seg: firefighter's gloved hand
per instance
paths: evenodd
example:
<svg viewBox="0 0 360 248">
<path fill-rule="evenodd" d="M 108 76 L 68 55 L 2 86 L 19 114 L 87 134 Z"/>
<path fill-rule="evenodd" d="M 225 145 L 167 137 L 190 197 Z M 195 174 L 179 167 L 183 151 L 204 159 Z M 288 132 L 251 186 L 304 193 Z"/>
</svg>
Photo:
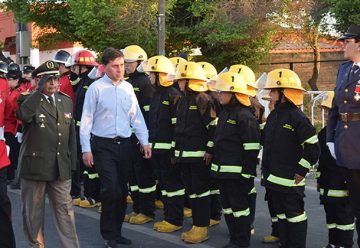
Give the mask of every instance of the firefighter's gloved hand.
<svg viewBox="0 0 360 248">
<path fill-rule="evenodd" d="M 22 143 L 23 138 L 23 134 L 21 132 L 17 132 L 15 136 L 16 140 L 17 138 L 18 143 Z"/>
<path fill-rule="evenodd" d="M 330 152 L 333 158 L 336 159 L 335 151 L 334 142 L 327 142 L 326 145 L 327 145 Z"/>
</svg>

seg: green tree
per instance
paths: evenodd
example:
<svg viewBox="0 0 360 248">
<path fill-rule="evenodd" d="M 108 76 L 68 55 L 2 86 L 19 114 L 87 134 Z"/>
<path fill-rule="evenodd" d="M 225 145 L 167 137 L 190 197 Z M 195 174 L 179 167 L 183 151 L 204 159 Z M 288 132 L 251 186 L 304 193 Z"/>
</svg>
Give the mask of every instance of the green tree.
<svg viewBox="0 0 360 248">
<path fill-rule="evenodd" d="M 352 24 L 356 24 L 360 25 L 360 13 L 359 8 L 360 4 L 360 0 L 326 0 L 326 1 L 330 6 L 330 10 L 337 23 L 335 25 L 336 29 L 340 32 L 342 32 L 346 31 L 348 27 Z"/>
<path fill-rule="evenodd" d="M 22 22 L 34 22 L 38 27 L 50 30 L 50 32 L 41 34 L 43 35 L 38 37 L 40 42 L 49 43 L 60 40 L 73 41 L 81 42 L 87 48 L 100 52 L 109 46 L 121 48 L 131 44 L 138 44 L 144 47 L 146 50 L 155 52 L 156 30 L 156 0 L 144 0 L 140 1 L 130 0 L 99 0 L 95 1 L 81 0 L 8 0 L 4 3 L 8 11 L 13 11 L 16 19 Z"/>
<path fill-rule="evenodd" d="M 271 38 L 273 31 L 273 25 L 269 21 L 267 14 L 277 7 L 278 1 L 269 1 L 251 0 L 247 1 L 221 0 L 200 0 L 196 1 L 182 0 L 177 0 L 172 9 L 172 14 L 168 20 L 168 32 L 170 53 L 174 55 L 185 47 L 189 49 L 191 48 L 200 47 L 203 55 L 195 60 L 205 60 L 211 62 L 219 69 L 237 63 L 242 63 L 254 67 L 261 61 L 263 61 L 272 45 Z"/>
</svg>

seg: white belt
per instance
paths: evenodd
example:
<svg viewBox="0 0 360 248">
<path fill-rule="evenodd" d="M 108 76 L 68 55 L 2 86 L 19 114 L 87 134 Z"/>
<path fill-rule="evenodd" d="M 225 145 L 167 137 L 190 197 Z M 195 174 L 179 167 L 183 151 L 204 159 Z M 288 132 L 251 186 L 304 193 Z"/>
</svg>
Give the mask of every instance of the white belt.
<svg viewBox="0 0 360 248">
<path fill-rule="evenodd" d="M 4 131 L 4 127 L 0 127 L 0 140 L 4 140 L 5 142 Z"/>
</svg>

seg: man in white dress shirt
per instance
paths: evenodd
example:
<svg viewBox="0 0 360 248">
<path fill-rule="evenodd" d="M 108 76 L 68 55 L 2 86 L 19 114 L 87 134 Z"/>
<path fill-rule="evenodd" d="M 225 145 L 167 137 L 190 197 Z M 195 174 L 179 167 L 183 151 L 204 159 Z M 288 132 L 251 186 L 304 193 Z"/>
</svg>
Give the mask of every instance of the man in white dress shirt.
<svg viewBox="0 0 360 248">
<path fill-rule="evenodd" d="M 126 199 L 128 191 L 127 184 L 128 180 L 129 156 L 131 147 L 130 138 L 133 129 L 141 144 L 145 158 L 151 158 L 151 150 L 148 141 L 148 131 L 132 86 L 124 80 L 124 58 L 121 52 L 113 48 L 108 48 L 103 52 L 102 63 L 105 67 L 105 75 L 96 81 L 89 87 L 85 97 L 80 129 L 80 137 L 83 155 L 84 164 L 89 167 L 95 165 L 100 178 L 101 188 L 101 193 L 102 211 L 100 219 L 100 226 L 101 234 L 105 242 L 105 247 L 112 248 L 120 244 L 130 245 L 131 241 L 122 236 L 121 230 L 126 208 Z"/>
</svg>

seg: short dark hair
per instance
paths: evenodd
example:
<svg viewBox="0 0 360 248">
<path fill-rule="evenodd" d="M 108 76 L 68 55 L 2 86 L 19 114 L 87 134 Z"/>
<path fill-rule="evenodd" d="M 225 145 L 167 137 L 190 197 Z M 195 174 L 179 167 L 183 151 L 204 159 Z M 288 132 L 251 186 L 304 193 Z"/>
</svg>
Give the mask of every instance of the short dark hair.
<svg viewBox="0 0 360 248">
<path fill-rule="evenodd" d="M 107 48 L 106 48 L 103 53 L 102 58 L 101 60 L 102 64 L 106 65 L 111 61 L 115 60 L 117 58 L 124 57 L 123 53 L 119 50 L 111 47 Z"/>
</svg>

